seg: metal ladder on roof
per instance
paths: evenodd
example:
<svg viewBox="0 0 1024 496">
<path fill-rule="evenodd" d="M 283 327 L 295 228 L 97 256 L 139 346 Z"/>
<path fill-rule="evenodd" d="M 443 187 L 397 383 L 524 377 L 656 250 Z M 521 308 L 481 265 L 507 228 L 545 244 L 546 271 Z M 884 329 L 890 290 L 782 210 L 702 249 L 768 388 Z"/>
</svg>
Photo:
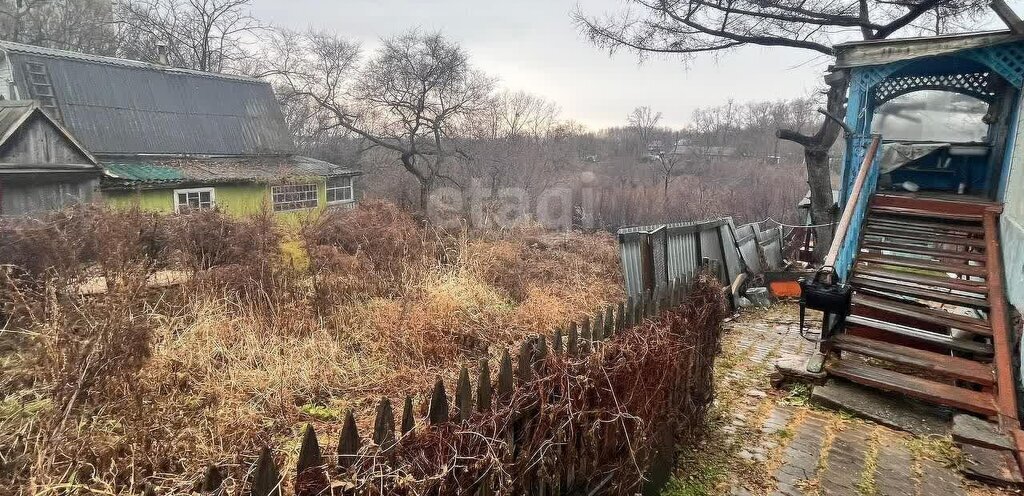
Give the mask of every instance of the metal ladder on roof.
<svg viewBox="0 0 1024 496">
<path fill-rule="evenodd" d="M 37 101 L 40 107 L 52 117 L 62 121 L 62 117 L 50 76 L 45 65 L 37 62 L 25 62 L 26 78 L 31 98 Z"/>
</svg>

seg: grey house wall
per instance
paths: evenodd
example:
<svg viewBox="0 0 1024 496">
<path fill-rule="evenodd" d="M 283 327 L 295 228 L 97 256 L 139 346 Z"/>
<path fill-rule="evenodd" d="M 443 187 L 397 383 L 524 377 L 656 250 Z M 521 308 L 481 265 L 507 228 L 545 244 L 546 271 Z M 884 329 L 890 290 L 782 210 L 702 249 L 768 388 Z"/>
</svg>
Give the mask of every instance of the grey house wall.
<svg viewBox="0 0 1024 496">
<path fill-rule="evenodd" d="M 73 204 L 93 201 L 96 197 L 99 184 L 99 174 L 72 173 L 68 174 L 49 173 L 33 174 L 0 174 L 0 216 L 40 216 L 49 211 L 60 209 Z"/>
<path fill-rule="evenodd" d="M 87 202 L 92 200 L 99 186 L 100 169 L 59 131 L 47 121 L 41 112 L 37 111 L 18 128 L 7 142 L 0 146 L 0 215 L 7 216 L 39 215 L 51 210 L 62 208 L 76 202 Z"/>
</svg>

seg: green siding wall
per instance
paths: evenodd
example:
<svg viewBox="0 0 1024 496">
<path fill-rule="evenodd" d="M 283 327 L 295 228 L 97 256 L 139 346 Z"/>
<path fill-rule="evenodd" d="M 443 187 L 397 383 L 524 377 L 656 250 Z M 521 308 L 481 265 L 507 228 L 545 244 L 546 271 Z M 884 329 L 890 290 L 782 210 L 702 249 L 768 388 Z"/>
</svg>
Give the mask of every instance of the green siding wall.
<svg viewBox="0 0 1024 496">
<path fill-rule="evenodd" d="M 247 184 L 213 185 L 216 205 L 222 211 L 232 215 L 242 216 L 258 213 L 265 205 L 270 206 L 271 184 Z M 153 189 L 129 191 L 103 191 L 103 196 L 108 205 L 118 208 L 129 208 L 137 203 L 142 210 L 169 213 L 174 213 L 174 186 L 164 189 Z M 286 217 L 299 218 L 323 210 L 326 206 L 326 182 L 323 177 L 310 180 L 295 180 L 291 184 L 307 184 L 314 181 L 318 186 L 319 206 L 315 209 L 299 210 L 279 213 Z"/>
</svg>

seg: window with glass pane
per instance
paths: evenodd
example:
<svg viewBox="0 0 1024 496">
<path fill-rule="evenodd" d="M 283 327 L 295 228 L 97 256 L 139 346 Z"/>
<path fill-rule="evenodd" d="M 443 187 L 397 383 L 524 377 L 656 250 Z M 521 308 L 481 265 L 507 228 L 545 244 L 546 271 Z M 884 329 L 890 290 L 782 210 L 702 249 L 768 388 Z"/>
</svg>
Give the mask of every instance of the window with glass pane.
<svg viewBox="0 0 1024 496">
<path fill-rule="evenodd" d="M 318 190 L 316 184 L 303 184 L 299 185 L 284 185 L 272 187 L 272 202 L 274 211 L 284 211 L 314 208 L 318 205 Z"/>
<path fill-rule="evenodd" d="M 175 201 L 175 211 L 211 209 L 215 206 L 215 195 L 214 188 L 195 188 L 193 189 L 179 189 L 174 191 Z"/>
<path fill-rule="evenodd" d="M 881 134 L 885 140 L 966 143 L 986 142 L 989 126 L 984 120 L 988 110 L 988 103 L 973 97 L 948 91 L 934 90 L 921 90 L 899 96 L 882 104 L 875 110 L 872 124 L 873 132 Z"/>
<path fill-rule="evenodd" d="M 339 177 L 328 179 L 326 193 L 328 203 L 347 202 L 352 201 L 354 197 L 353 182 L 351 177 Z"/>
</svg>

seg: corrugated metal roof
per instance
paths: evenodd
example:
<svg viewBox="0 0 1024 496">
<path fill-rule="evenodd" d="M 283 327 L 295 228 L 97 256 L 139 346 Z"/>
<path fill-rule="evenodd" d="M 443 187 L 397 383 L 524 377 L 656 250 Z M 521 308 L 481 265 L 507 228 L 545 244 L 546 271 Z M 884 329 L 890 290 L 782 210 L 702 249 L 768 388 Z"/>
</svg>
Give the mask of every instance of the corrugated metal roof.
<svg viewBox="0 0 1024 496">
<path fill-rule="evenodd" d="M 110 183 L 123 185 L 175 183 L 211 183 L 241 181 L 269 181 L 297 177 L 359 175 L 360 171 L 307 157 L 293 155 L 289 156 L 212 157 L 200 158 L 142 158 L 138 157 L 110 158 L 103 161 L 102 166 Z"/>
<path fill-rule="evenodd" d="M 124 163 L 117 162 L 103 164 L 104 173 L 109 177 L 124 181 L 138 182 L 171 181 L 178 181 L 186 178 L 182 171 L 173 167 L 159 164 L 141 163 Z"/>
<path fill-rule="evenodd" d="M 65 125 L 92 153 L 101 155 L 156 154 L 207 155 L 284 154 L 294 152 L 294 145 L 278 103 L 269 84 L 252 78 L 179 69 L 142 62 L 89 55 L 0 41 L 0 49 L 6 52 L 15 72 L 15 82 L 20 94 L 30 95 L 25 66 L 26 61 L 45 65 Z"/>
</svg>

